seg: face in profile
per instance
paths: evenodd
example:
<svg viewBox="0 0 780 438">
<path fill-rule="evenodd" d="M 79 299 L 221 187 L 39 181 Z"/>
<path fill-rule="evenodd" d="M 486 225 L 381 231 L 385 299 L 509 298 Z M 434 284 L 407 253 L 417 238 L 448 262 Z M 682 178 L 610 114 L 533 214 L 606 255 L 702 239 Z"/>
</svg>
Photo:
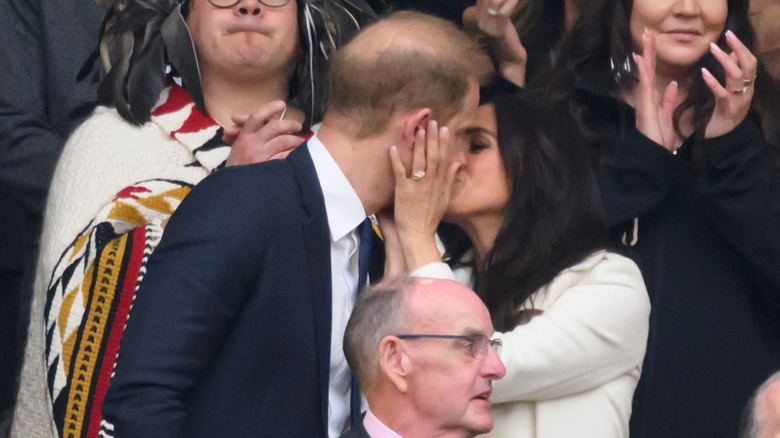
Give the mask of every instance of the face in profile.
<svg viewBox="0 0 780 438">
<path fill-rule="evenodd" d="M 656 32 L 657 64 L 662 68 L 686 69 L 691 67 L 710 50 L 709 45 L 717 40 L 724 30 L 724 25 L 728 14 L 727 0 L 634 0 L 630 21 L 630 28 L 635 52 L 642 53 L 642 35 L 645 29 Z"/>
<path fill-rule="evenodd" d="M 291 72 L 299 49 L 297 23 L 297 11 L 296 0 L 291 0 L 286 5 L 279 7 L 270 7 L 256 0 L 239 0 L 234 6 L 223 8 L 214 5 L 231 4 L 231 0 L 212 0 L 213 4 L 207 0 L 191 0 L 187 23 L 195 45 L 199 62 L 204 70 L 238 73 L 245 71 L 251 73 L 261 69 L 270 73 L 283 72 Z M 279 0 L 268 0 L 269 5 Z"/>
<path fill-rule="evenodd" d="M 510 194 L 509 184 L 498 146 L 497 133 L 497 127 L 494 104 L 487 104 L 479 107 L 473 120 L 463 131 L 464 142 L 463 146 L 466 150 L 466 163 L 458 172 L 453 190 L 452 198 L 446 215 L 445 220 L 458 224 L 469 218 L 491 216 L 499 219 L 503 217 L 503 213 Z"/>
<path fill-rule="evenodd" d="M 412 364 L 412 371 L 409 377 L 409 396 L 420 416 L 433 424 L 437 430 L 458 431 L 471 436 L 488 432 L 494 427 L 490 413 L 491 405 L 489 398 L 492 391 L 492 380 L 500 379 L 505 373 L 505 369 L 497 353 L 487 344 L 483 343 L 481 350 L 467 340 L 424 338 L 404 341 Z M 447 288 L 449 291 L 428 293 L 428 291 L 412 294 L 407 302 L 410 312 L 413 316 L 411 329 L 417 334 L 458 335 L 484 335 L 488 340 L 493 334 L 492 325 L 488 311 L 473 291 L 453 281 L 447 281 L 445 286 L 436 289 Z"/>
</svg>

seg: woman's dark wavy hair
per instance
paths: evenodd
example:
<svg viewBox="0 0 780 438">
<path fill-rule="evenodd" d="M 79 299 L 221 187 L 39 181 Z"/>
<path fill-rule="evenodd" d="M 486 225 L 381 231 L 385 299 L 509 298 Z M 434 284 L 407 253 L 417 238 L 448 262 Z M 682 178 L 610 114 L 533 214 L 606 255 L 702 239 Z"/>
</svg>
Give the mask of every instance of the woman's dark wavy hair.
<svg viewBox="0 0 780 438">
<path fill-rule="evenodd" d="M 550 282 L 562 270 L 577 263 L 595 251 L 609 247 L 608 234 L 600 197 L 592 167 L 586 163 L 581 144 L 562 115 L 566 111 L 557 111 L 540 92 L 523 92 L 502 96 L 494 99 L 499 149 L 511 189 L 502 224 L 493 247 L 488 253 L 482 266 L 476 266 L 476 290 L 490 311 L 495 329 L 509 331 L 523 320 L 525 310 L 519 307 L 539 289 Z M 460 260 L 472 245 L 461 231 L 444 242 L 448 249 L 445 259 L 451 262 Z"/>
<path fill-rule="evenodd" d="M 615 96 L 637 85 L 628 66 L 635 70 L 631 55 L 634 50 L 629 25 L 634 0 L 591 0 L 589 7 L 584 9 L 581 17 L 564 41 L 560 58 L 548 88 L 557 97 L 569 95 L 578 88 L 588 88 Z M 703 159 L 702 148 L 703 136 L 714 110 L 714 95 L 700 76 L 700 67 L 705 67 L 723 84 L 726 72 L 709 51 L 699 60 L 691 71 L 694 76 L 687 97 L 674 111 L 674 127 L 680 135 L 680 117 L 687 111 L 691 110 L 694 133 L 693 160 L 699 164 Z M 753 53 L 755 36 L 749 20 L 749 9 L 748 0 L 727 0 L 728 13 L 723 30 L 716 43 L 728 52 L 724 31 L 731 30 Z M 767 106 L 764 101 L 778 98 L 777 86 L 759 64 L 753 105 L 761 112 L 761 108 Z M 575 110 L 579 128 L 583 128 L 584 124 Z M 581 129 L 585 135 L 594 134 L 586 129 Z"/>
</svg>

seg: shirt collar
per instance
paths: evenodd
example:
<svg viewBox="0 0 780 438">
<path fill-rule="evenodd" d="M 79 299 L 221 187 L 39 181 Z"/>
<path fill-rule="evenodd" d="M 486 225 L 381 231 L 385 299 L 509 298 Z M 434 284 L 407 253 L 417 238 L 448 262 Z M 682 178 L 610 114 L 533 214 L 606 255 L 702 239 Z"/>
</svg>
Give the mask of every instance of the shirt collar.
<svg viewBox="0 0 780 438">
<path fill-rule="evenodd" d="M 363 420 L 363 425 L 366 431 L 371 438 L 403 438 L 387 426 L 376 417 L 369 408 L 368 408 Z"/>
<path fill-rule="evenodd" d="M 332 242 L 338 241 L 360 225 L 366 217 L 364 208 L 354 189 L 333 158 L 316 135 L 308 140 L 307 146 L 313 161 L 323 193 Z"/>
</svg>

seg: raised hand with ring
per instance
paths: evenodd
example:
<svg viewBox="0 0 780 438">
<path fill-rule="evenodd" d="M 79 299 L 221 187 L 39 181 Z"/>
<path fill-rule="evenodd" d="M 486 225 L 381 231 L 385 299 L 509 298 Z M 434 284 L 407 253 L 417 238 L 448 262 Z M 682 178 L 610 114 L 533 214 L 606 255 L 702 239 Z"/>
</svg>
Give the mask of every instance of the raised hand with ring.
<svg viewBox="0 0 780 438">
<path fill-rule="evenodd" d="M 705 138 L 711 138 L 725 134 L 731 131 L 746 118 L 754 93 L 753 87 L 757 70 L 757 59 L 750 51 L 736 36 L 732 31 L 726 31 L 726 43 L 732 51 L 728 54 L 716 44 L 712 42 L 710 51 L 713 57 L 722 65 L 725 72 L 725 83 L 721 84 L 708 69 L 702 67 L 702 78 L 712 91 L 715 98 L 715 106 L 712 117 L 705 131 Z"/>
</svg>

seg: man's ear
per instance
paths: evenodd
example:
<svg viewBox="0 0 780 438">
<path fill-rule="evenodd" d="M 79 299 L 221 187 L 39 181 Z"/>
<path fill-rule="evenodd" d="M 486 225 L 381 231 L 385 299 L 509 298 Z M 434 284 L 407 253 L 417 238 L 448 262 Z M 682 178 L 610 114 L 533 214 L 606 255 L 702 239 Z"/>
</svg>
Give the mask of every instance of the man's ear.
<svg viewBox="0 0 780 438">
<path fill-rule="evenodd" d="M 411 370 L 411 362 L 399 339 L 393 336 L 386 336 L 380 342 L 378 349 L 378 356 L 380 371 L 396 388 L 400 393 L 405 393 L 408 388 L 408 376 Z"/>
<path fill-rule="evenodd" d="M 403 143 L 408 146 L 410 151 L 415 140 L 418 129 L 426 129 L 431 119 L 432 111 L 428 108 L 423 108 L 421 109 L 415 110 L 407 114 L 405 118 L 403 134 Z"/>
</svg>

